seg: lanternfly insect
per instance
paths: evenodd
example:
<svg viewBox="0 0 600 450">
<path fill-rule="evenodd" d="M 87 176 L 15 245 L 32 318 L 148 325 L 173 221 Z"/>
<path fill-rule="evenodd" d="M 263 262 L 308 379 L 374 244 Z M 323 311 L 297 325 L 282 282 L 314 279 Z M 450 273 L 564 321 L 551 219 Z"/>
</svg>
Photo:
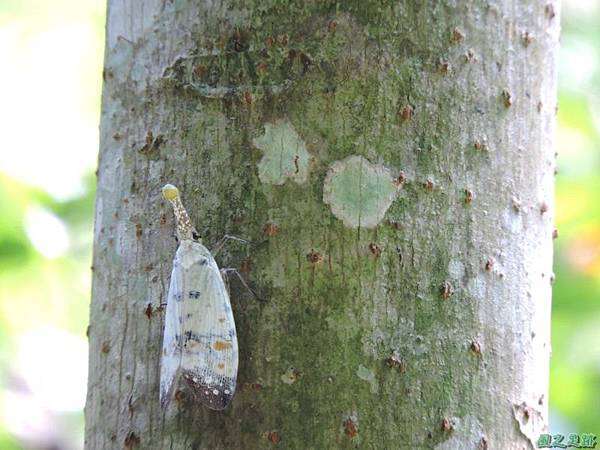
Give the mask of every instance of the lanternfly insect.
<svg viewBox="0 0 600 450">
<path fill-rule="evenodd" d="M 162 189 L 163 195 L 172 204 L 177 224 L 177 233 L 180 243 L 175 256 L 168 294 L 161 364 L 160 393 L 161 406 L 165 409 L 179 388 L 190 393 L 193 399 L 214 410 L 222 410 L 229 404 L 235 392 L 238 363 L 238 348 L 235 325 L 228 293 L 221 273 L 211 253 L 201 242 L 180 199 L 178 188 L 167 183 Z"/>
</svg>

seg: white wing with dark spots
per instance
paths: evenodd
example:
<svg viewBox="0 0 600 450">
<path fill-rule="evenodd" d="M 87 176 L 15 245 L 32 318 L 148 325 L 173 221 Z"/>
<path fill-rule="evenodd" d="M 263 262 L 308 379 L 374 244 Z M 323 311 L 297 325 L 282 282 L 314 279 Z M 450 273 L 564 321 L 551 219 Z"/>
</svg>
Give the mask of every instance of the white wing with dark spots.
<svg viewBox="0 0 600 450">
<path fill-rule="evenodd" d="M 166 407 L 173 395 L 174 391 L 179 369 L 181 364 L 182 354 L 178 336 L 181 334 L 181 326 L 182 318 L 181 309 L 183 286 L 183 272 L 180 261 L 181 256 L 178 250 L 173 262 L 173 266 L 167 298 L 167 305 L 165 317 L 165 326 L 163 336 L 163 345 L 161 357 L 160 398 L 161 406 Z"/>
<path fill-rule="evenodd" d="M 235 391 L 238 363 L 238 347 L 234 320 L 231 308 L 229 296 L 217 265 L 208 249 L 198 242 L 186 239 L 182 241 L 176 253 L 168 296 L 162 354 L 160 391 L 161 405 L 165 408 L 178 389 L 190 393 L 193 398 L 212 409 L 219 410 L 224 409 L 231 400 Z"/>
</svg>

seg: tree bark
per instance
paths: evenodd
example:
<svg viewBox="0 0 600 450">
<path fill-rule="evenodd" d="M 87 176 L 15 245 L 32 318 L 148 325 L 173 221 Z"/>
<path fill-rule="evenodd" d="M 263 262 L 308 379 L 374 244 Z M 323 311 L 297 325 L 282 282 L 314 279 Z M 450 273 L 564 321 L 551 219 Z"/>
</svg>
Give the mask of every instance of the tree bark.
<svg viewBox="0 0 600 450">
<path fill-rule="evenodd" d="M 559 5 L 549 0 L 454 1 L 301 1 L 219 2 L 111 0 L 108 12 L 95 234 L 93 292 L 90 323 L 90 363 L 86 421 L 86 449 L 249 449 L 253 448 L 496 449 L 530 449 L 546 424 L 551 290 L 554 151 Z M 178 186 L 195 225 L 208 248 L 227 232 L 262 244 L 230 243 L 216 258 L 222 267 L 236 266 L 259 295 L 257 300 L 232 281 L 232 302 L 239 338 L 240 364 L 237 394 L 225 412 L 214 412 L 182 400 L 163 413 L 158 401 L 159 367 L 164 316 L 158 305 L 165 301 L 175 247 L 173 215 L 159 190 L 167 181 Z"/>
</svg>

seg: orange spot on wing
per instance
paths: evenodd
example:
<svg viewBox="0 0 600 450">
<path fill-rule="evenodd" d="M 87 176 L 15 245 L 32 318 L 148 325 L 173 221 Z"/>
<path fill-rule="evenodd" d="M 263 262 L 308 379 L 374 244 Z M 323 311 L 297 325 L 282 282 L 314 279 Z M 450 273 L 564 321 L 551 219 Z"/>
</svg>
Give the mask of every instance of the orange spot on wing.
<svg viewBox="0 0 600 450">
<path fill-rule="evenodd" d="M 219 340 L 218 340 L 214 342 L 213 346 L 216 351 L 222 351 L 231 348 L 231 343 Z"/>
<path fill-rule="evenodd" d="M 218 363 L 217 367 L 220 369 L 223 369 L 225 366 L 225 364 L 223 363 Z"/>
</svg>

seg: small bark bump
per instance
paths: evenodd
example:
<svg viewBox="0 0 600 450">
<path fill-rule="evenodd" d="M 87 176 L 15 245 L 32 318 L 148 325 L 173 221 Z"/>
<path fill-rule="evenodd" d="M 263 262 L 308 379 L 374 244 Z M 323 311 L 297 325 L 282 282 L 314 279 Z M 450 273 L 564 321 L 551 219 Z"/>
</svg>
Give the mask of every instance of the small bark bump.
<svg viewBox="0 0 600 450">
<path fill-rule="evenodd" d="M 140 443 L 140 439 L 135 432 L 131 431 L 130 431 L 125 438 L 124 443 L 124 450 L 132 450 L 137 447 L 138 447 Z"/>
<path fill-rule="evenodd" d="M 457 43 L 463 40 L 465 36 L 464 32 L 459 29 L 457 27 L 453 29 L 451 35 L 451 42 L 456 43 Z"/>
<path fill-rule="evenodd" d="M 440 293 L 441 297 L 443 300 L 447 300 L 453 295 L 454 291 L 453 287 L 450 281 L 446 280 L 442 285 L 440 288 Z"/>
<path fill-rule="evenodd" d="M 386 365 L 391 369 L 395 369 L 399 371 L 401 373 L 405 373 L 407 368 L 407 364 L 405 359 L 395 354 L 391 354 L 393 355 L 388 356 L 385 360 Z"/>
<path fill-rule="evenodd" d="M 433 179 L 431 178 L 427 178 L 423 184 L 423 186 L 427 192 L 432 192 L 435 186 L 435 183 Z"/>
<path fill-rule="evenodd" d="M 368 247 L 369 249 L 370 254 L 376 258 L 378 258 L 380 257 L 382 253 L 382 249 L 376 244 L 374 243 L 370 243 Z"/>
<path fill-rule="evenodd" d="M 472 202 L 474 196 L 472 191 L 468 189 L 465 189 L 464 193 L 465 195 L 464 201 L 466 205 L 470 205 Z"/>
<path fill-rule="evenodd" d="M 507 89 L 503 89 L 501 93 L 501 95 L 505 108 L 507 108 L 511 107 L 513 103 L 513 99 L 511 94 Z"/>
<path fill-rule="evenodd" d="M 521 208 L 521 202 L 519 198 L 515 197 L 513 197 L 511 201 L 513 210 L 516 212 L 520 212 Z"/>
<path fill-rule="evenodd" d="M 523 31 L 521 34 L 521 39 L 524 46 L 524 47 L 528 47 L 534 40 L 534 38 L 532 34 L 528 31 Z"/>
<path fill-rule="evenodd" d="M 267 434 L 267 438 L 271 443 L 276 445 L 277 444 L 280 442 L 281 442 L 281 437 L 278 431 L 271 431 Z"/>
<path fill-rule="evenodd" d="M 405 182 L 406 181 L 406 177 L 403 171 L 400 171 L 397 177 L 395 177 L 393 181 L 394 183 L 397 187 L 401 187 Z"/>
<path fill-rule="evenodd" d="M 328 22 L 327 29 L 328 27 L 328 32 L 333 33 L 336 31 L 337 26 L 337 22 L 335 20 L 331 20 Z"/>
<path fill-rule="evenodd" d="M 320 263 L 323 261 L 323 257 L 321 253 L 318 252 L 313 249 L 313 250 L 306 254 L 306 258 L 309 263 L 314 266 L 315 265 Z"/>
<path fill-rule="evenodd" d="M 345 434 L 351 438 L 354 438 L 358 436 L 359 432 L 358 424 L 356 420 L 352 417 L 348 417 L 343 421 L 343 425 Z"/>
<path fill-rule="evenodd" d="M 415 109 L 412 105 L 408 104 L 409 105 L 406 105 L 400 110 L 399 115 L 402 121 L 406 122 L 412 119 L 415 113 Z"/>
<path fill-rule="evenodd" d="M 245 104 L 248 105 L 252 105 L 253 101 L 254 103 L 254 98 L 251 92 L 247 91 L 245 92 L 244 92 L 242 97 Z"/>
<path fill-rule="evenodd" d="M 479 141 L 481 140 L 476 140 L 473 144 L 474 149 L 479 151 L 481 150 L 485 150 L 486 146 L 485 147 L 485 142 Z"/>
<path fill-rule="evenodd" d="M 452 432 L 455 428 L 455 419 L 452 417 L 445 417 L 442 419 L 441 426 L 441 430 L 444 432 Z"/>
<path fill-rule="evenodd" d="M 274 223 L 269 222 L 265 224 L 263 228 L 263 232 L 266 236 L 271 237 L 277 235 L 279 231 L 279 226 Z"/>
<path fill-rule="evenodd" d="M 484 450 L 488 450 L 489 446 L 489 442 L 487 438 L 484 436 L 482 436 L 479 442 L 479 449 Z"/>
<path fill-rule="evenodd" d="M 449 61 L 445 60 L 440 60 L 438 64 L 438 70 L 442 75 L 446 75 L 450 72 L 451 68 Z"/>
<path fill-rule="evenodd" d="M 481 353 L 481 346 L 480 342 L 476 339 L 472 339 L 469 346 L 470 350 L 474 353 L 478 355 L 482 354 Z"/>
<path fill-rule="evenodd" d="M 153 307 L 151 303 L 148 303 L 144 311 L 144 314 L 148 317 L 146 318 L 151 319 L 153 314 Z"/>
</svg>

